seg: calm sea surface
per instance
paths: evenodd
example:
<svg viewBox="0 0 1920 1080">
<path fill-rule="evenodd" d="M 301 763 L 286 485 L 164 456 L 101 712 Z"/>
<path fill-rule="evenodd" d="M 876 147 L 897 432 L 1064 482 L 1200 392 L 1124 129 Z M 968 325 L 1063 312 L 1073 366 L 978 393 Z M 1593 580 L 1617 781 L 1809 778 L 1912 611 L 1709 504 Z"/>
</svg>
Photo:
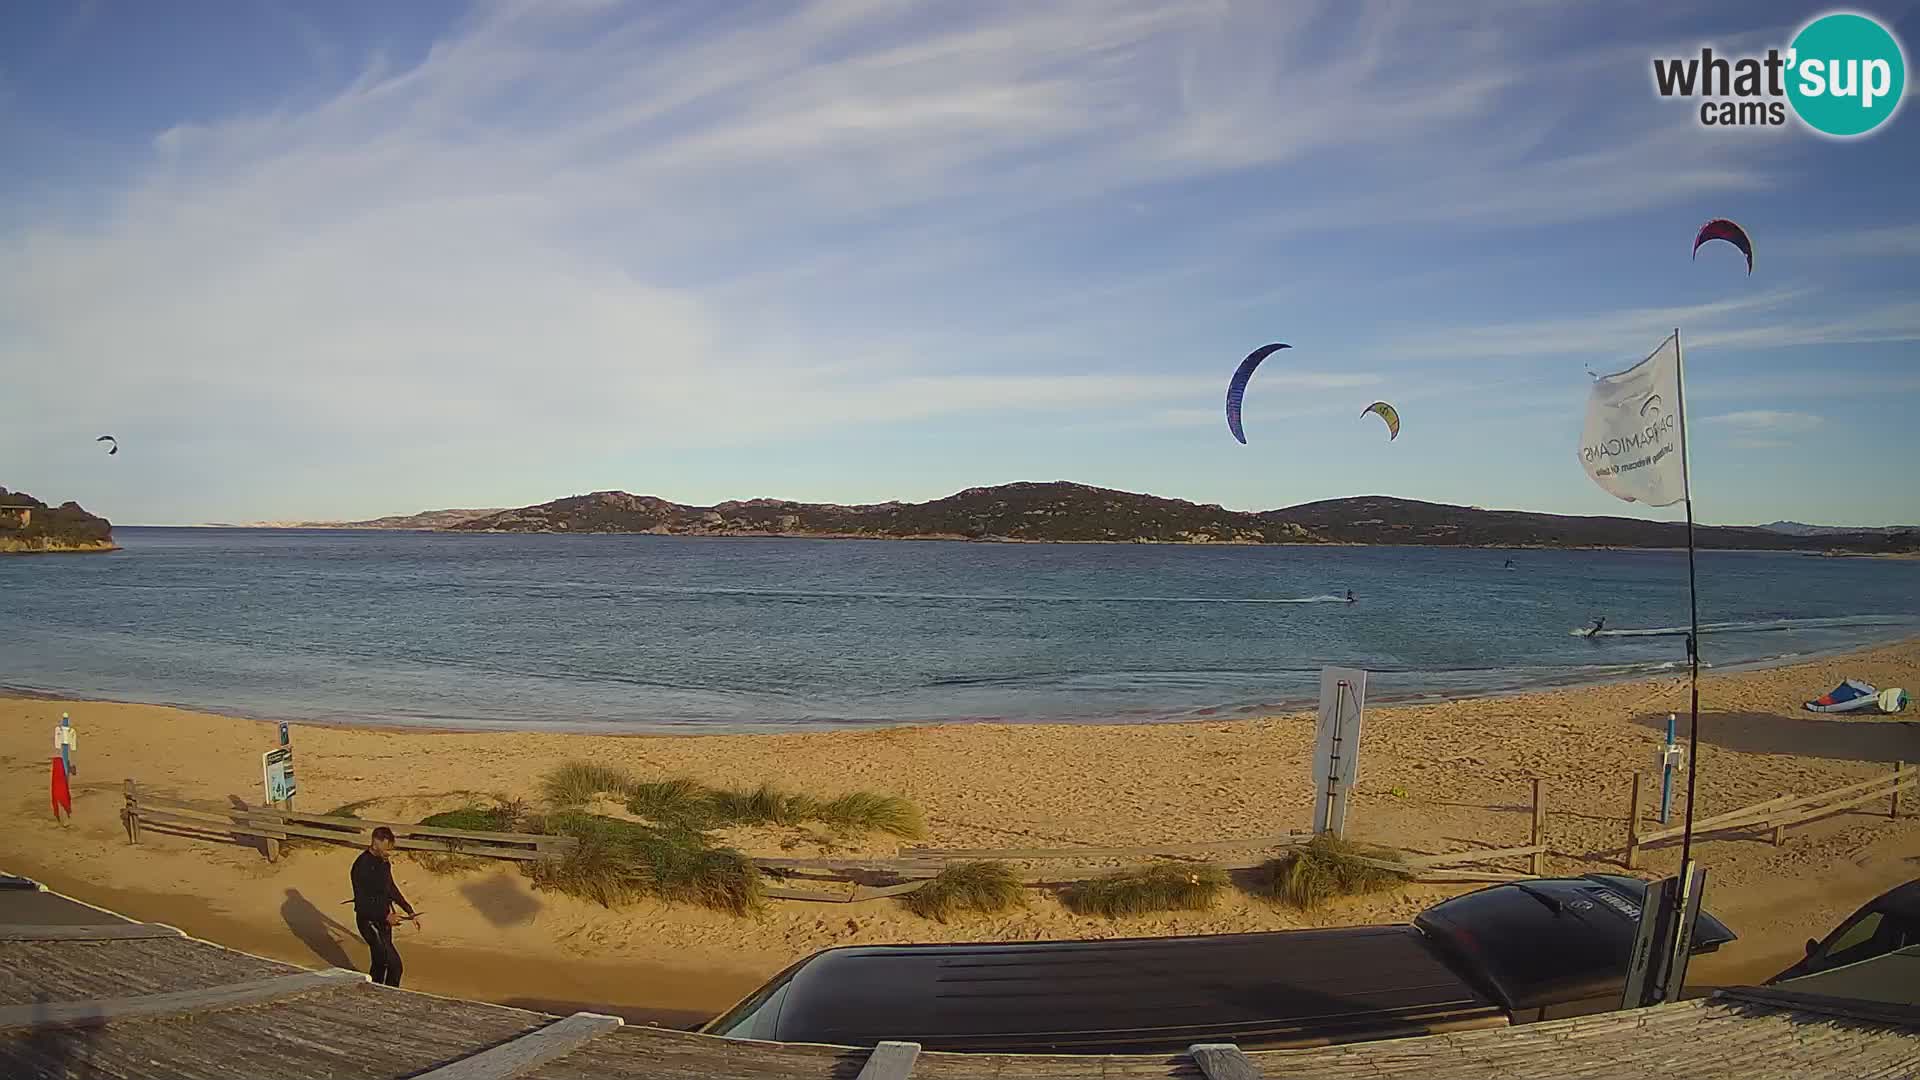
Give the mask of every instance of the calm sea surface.
<svg viewBox="0 0 1920 1080">
<path fill-rule="evenodd" d="M 1117 546 L 117 528 L 118 554 L 0 558 L 0 686 L 298 720 L 641 730 L 739 730 L 953 720 L 1142 720 L 1247 714 L 1311 704 L 1322 664 L 1367 667 L 1372 701 L 1622 678 L 1681 664 L 1687 615 L 1685 554 L 1362 548 Z M 1721 667 L 1845 648 L 1920 633 L 1920 562 L 1704 552 L 1700 557 L 1704 659 Z M 1570 633 L 1605 615 L 1608 631 L 1591 639 Z"/>
</svg>

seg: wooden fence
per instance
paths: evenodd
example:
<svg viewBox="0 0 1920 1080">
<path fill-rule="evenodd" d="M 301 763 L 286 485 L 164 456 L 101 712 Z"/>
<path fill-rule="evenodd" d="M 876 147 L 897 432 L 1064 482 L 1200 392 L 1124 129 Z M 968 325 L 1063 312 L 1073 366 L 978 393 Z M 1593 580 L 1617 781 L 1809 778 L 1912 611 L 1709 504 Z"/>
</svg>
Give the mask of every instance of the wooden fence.
<svg viewBox="0 0 1920 1080">
<path fill-rule="evenodd" d="M 228 805 L 156 795 L 139 789 L 135 781 L 127 778 L 122 819 L 131 843 L 139 844 L 143 825 L 202 834 L 223 834 L 236 838 L 256 838 L 264 842 L 269 861 L 277 860 L 280 842 L 296 837 L 353 846 L 366 846 L 375 827 L 385 826 L 394 832 L 398 849 L 526 861 L 563 855 L 577 844 L 572 837 L 470 830 L 304 813 L 273 807 L 251 807 L 237 799 Z"/>
<path fill-rule="evenodd" d="M 953 864 L 990 860 L 1027 864 L 1013 870 L 1029 886 L 1065 885 L 1155 861 L 1172 860 L 1212 861 L 1228 872 L 1244 872 L 1264 866 L 1285 849 L 1311 841 L 1312 832 L 1292 832 L 1273 836 L 1230 840 L 1119 847 L 1009 848 L 908 848 L 898 859 L 822 859 L 753 857 L 754 864 L 776 877 L 853 884 L 850 890 L 831 892 L 773 887 L 766 891 L 771 897 L 830 902 L 855 902 L 913 892 Z M 1528 879 L 1544 875 L 1546 802 L 1543 783 L 1534 780 L 1530 840 L 1526 845 L 1435 854 L 1407 854 L 1400 862 L 1365 860 L 1383 868 L 1409 872 L 1413 881 L 1423 883 L 1495 883 Z M 1528 860 L 1528 872 L 1494 866 L 1497 861 L 1524 857 Z M 1093 867 L 1068 865 L 1096 860 L 1125 864 Z"/>
<path fill-rule="evenodd" d="M 1268 837 L 1121 847 L 1090 847 L 981 849 L 910 847 L 898 858 L 797 858 L 755 856 L 750 861 L 778 881 L 806 885 L 838 884 L 845 887 L 832 891 L 775 884 L 764 891 L 773 898 L 846 903 L 903 895 L 921 888 L 950 865 L 987 860 L 1015 862 L 1018 878 L 1033 887 L 1064 885 L 1161 860 L 1212 861 L 1228 872 L 1245 872 L 1264 866 L 1285 849 L 1311 841 L 1311 832 L 1293 832 Z M 194 834 L 260 839 L 270 860 L 277 860 L 279 844 L 291 838 L 311 839 L 364 847 L 374 827 L 384 825 L 395 832 L 398 848 L 524 861 L 563 855 L 577 844 L 572 837 L 467 830 L 296 812 L 290 809 L 190 800 L 144 792 L 130 779 L 126 780 L 123 818 L 130 842 L 138 844 L 143 824 Z M 1411 853 L 1398 863 L 1373 860 L 1380 867 L 1409 872 L 1416 883 L 1498 883 L 1543 875 L 1545 806 L 1543 785 L 1534 781 L 1530 844 L 1435 854 Z M 1528 857 L 1529 873 L 1491 865 L 1500 860 Z"/>
<path fill-rule="evenodd" d="M 1894 764 L 1892 771 L 1873 778 L 1820 793 L 1779 797 L 1695 821 L 1692 827 L 1696 840 L 1705 834 L 1772 830 L 1772 842 L 1777 846 L 1784 842 L 1784 829 L 1883 799 L 1890 799 L 1889 817 L 1899 818 L 1902 791 L 1912 789 L 1920 779 L 1920 772 L 1903 762 Z M 1638 867 L 1641 849 L 1682 836 L 1685 823 L 1642 832 L 1642 774 L 1634 774 L 1627 837 L 1626 864 L 1629 869 Z"/>
</svg>

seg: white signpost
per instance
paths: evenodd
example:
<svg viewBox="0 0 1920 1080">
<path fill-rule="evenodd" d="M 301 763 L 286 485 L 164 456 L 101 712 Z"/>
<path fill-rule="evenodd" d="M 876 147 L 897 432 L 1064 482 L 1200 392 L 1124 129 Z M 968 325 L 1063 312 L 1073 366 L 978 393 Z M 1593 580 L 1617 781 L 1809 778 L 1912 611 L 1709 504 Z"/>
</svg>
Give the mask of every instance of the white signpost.
<svg viewBox="0 0 1920 1080">
<path fill-rule="evenodd" d="M 1343 833 L 1349 790 L 1357 779 L 1358 757 L 1367 675 L 1365 670 L 1328 667 L 1322 669 L 1318 721 L 1313 765 L 1316 787 L 1313 823 L 1314 833 L 1330 832 L 1337 837 Z"/>
<path fill-rule="evenodd" d="M 263 784 L 266 803 L 270 805 L 281 803 L 291 798 L 296 792 L 291 749 L 285 747 L 263 753 Z"/>
</svg>

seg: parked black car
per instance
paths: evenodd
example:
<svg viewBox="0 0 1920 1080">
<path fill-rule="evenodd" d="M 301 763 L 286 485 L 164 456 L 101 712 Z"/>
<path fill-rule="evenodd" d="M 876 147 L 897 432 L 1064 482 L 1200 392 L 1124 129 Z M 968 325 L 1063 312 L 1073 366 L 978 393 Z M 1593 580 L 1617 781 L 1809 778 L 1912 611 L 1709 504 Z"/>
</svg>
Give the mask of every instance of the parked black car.
<svg viewBox="0 0 1920 1080">
<path fill-rule="evenodd" d="M 1377 1039 L 1472 1027 L 1508 1025 L 1618 1008 L 1642 898 L 1642 883 L 1629 877 L 1590 875 L 1492 886 L 1442 902 L 1419 915 L 1412 924 L 1192 937 L 1019 943 L 853 946 L 823 950 L 791 966 L 701 1031 L 735 1038 L 864 1046 L 891 1039 L 916 1041 L 928 1050 L 1051 1053 L 1178 1053 L 1194 1042 L 1231 1041 L 1249 1049 Z M 1694 954 L 1713 952 L 1736 935 L 1703 911 L 1694 936 Z"/>
<path fill-rule="evenodd" d="M 1775 976 L 1770 983 L 1796 979 L 1875 958 L 1905 948 L 1920 946 L 1920 878 L 1892 889 L 1864 905 L 1822 940 L 1807 941 L 1805 959 Z"/>
</svg>

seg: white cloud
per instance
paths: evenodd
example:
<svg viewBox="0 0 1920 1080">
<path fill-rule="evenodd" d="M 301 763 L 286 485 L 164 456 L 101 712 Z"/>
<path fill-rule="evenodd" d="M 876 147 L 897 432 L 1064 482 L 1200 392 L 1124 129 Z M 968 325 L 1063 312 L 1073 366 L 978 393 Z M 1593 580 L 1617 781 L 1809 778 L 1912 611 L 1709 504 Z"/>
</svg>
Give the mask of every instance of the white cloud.
<svg viewBox="0 0 1920 1080">
<path fill-rule="evenodd" d="M 1818 427 L 1824 422 L 1820 416 L 1801 412 L 1758 409 L 1732 412 L 1702 418 L 1701 422 L 1721 425 L 1739 432 L 1758 433 L 1805 433 Z"/>
<path fill-rule="evenodd" d="M 1920 257 L 1920 223 L 1882 225 L 1870 228 L 1851 230 L 1820 236 L 1803 238 L 1800 243 L 1804 250 L 1829 256 L 1908 258 Z"/>
<path fill-rule="evenodd" d="M 1645 339 L 1649 350 L 1676 327 L 1716 323 L 1736 315 L 1750 317 L 1755 312 L 1776 309 L 1810 293 L 1803 289 L 1776 289 L 1753 296 L 1693 305 L 1613 310 L 1590 315 L 1547 317 L 1425 331 L 1405 337 L 1393 346 L 1401 352 L 1429 359 L 1507 358 L 1583 354 L 1621 355 L 1623 343 Z M 1692 344 L 1700 344 L 1690 332 L 1686 339 Z"/>
<path fill-rule="evenodd" d="M 1920 341 L 1920 303 L 1901 301 L 1833 314 L 1825 303 L 1817 315 L 1809 311 L 1824 295 L 1805 287 L 1775 289 L 1747 297 L 1691 305 L 1621 309 L 1580 316 L 1555 316 L 1420 332 L 1397 340 L 1393 347 L 1400 354 L 1430 360 L 1502 359 L 1601 354 L 1628 364 L 1639 358 L 1626 343 L 1656 343 L 1680 326 L 1687 349 L 1770 349 L 1826 345 Z"/>
<path fill-rule="evenodd" d="M 1161 417 L 1212 412 L 1222 379 L 1113 367 L 1147 323 L 1174 339 L 1218 313 L 1310 302 L 1311 256 L 1293 277 L 1222 270 L 1220 252 L 1269 245 L 1270 230 L 1334 221 L 1356 229 L 1413 218 L 1571 220 L 1754 186 L 1756 148 L 1592 114 L 1586 67 L 1555 47 L 1563 13 L 1525 2 L 1494 10 L 1423 4 L 1104 0 L 904 6 L 873 0 L 817 0 L 755 9 L 558 4 L 486 6 L 412 65 L 369 62 L 329 95 L 302 86 L 276 106 L 190 118 L 153 134 L 99 205 L 16 200 L 1 209 L 0 365 L 35 377 L 10 389 L 16 423 L 0 431 L 0 457 L 33 453 L 51 433 L 100 422 L 182 444 L 231 439 L 271 455 L 381 459 L 399 445 L 428 446 L 476 470 L 526 460 L 554 470 L 621 451 L 750 442 L 892 420 L 1022 409 L 1161 409 Z M 1619 341 L 1698 321 L 1724 335 L 1755 334 L 1733 317 L 1792 308 L 1799 291 L 1722 303 L 1410 335 L 1407 355 L 1449 359 L 1618 351 Z M 1799 318 L 1801 339 L 1904 340 L 1914 313 L 1892 308 L 1855 317 Z M 1107 199 L 1121 223 L 1089 226 L 1082 266 L 1030 266 L 1055 254 L 1030 234 Z M 1245 221 L 1168 186 L 1185 180 L 1241 185 L 1251 176 L 1284 212 Z M 1381 374 L 1264 370 L 1259 385 L 1329 392 L 1381 383 Z M 277 8 L 316 66 L 336 70 L 350 53 L 298 12 Z M 1163 259 L 1146 248 L 1143 219 L 1179 250 Z M 1232 284 L 1197 302 L 1185 287 L 1211 274 Z M 1107 248 L 1135 261 L 1109 272 L 1097 256 Z M 1554 150 L 1579 117 L 1577 153 Z M 1202 358 L 1233 353 L 1208 341 L 1191 347 Z"/>
</svg>

